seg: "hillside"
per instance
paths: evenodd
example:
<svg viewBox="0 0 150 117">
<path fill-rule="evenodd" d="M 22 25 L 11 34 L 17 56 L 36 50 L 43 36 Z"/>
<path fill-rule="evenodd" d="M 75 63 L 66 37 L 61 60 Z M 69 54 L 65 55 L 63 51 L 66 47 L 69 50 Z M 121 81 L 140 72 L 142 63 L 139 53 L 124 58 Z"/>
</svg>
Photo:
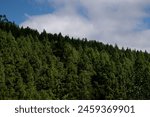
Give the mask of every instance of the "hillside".
<svg viewBox="0 0 150 117">
<path fill-rule="evenodd" d="M 51 34 L 44 31 L 40 34 L 38 31 L 28 28 L 20 28 L 16 24 L 11 22 L 7 20 L 5 16 L 1 16 L 0 19 L 0 99 L 42 99 L 92 99 L 96 100 L 115 99 L 150 99 L 150 55 L 146 52 L 139 51 L 128 49 L 120 49 L 116 46 L 106 45 L 100 42 L 94 41 L 87 41 L 87 39 L 75 39 L 68 36 L 62 36 L 60 32 L 60 34 Z"/>
</svg>

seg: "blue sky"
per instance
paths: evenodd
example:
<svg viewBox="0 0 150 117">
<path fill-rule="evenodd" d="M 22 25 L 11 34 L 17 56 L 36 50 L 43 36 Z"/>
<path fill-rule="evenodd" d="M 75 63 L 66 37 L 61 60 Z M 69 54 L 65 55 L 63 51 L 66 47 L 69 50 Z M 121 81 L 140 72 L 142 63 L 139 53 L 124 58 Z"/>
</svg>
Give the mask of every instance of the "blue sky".
<svg viewBox="0 0 150 117">
<path fill-rule="evenodd" d="M 34 1 L 36 0 L 0 0 L 1 1 L 0 8 L 0 14 L 6 14 L 9 20 L 13 21 L 18 24 L 19 24 L 27 19 L 27 16 L 25 15 L 39 15 L 49 13 L 53 11 L 54 9 L 53 7 L 49 7 L 51 6 L 47 4 L 41 4 L 37 2 Z"/>
<path fill-rule="evenodd" d="M 146 50 L 150 52 L 150 0 L 1 0 L 0 9 L 0 14 L 6 14 L 9 20 L 13 21 L 19 25 L 25 27 L 29 26 L 30 28 L 37 29 L 40 33 L 44 29 L 50 33 L 57 33 L 61 32 L 64 35 L 68 35 L 77 38 L 79 37 L 82 38 L 86 37 L 90 40 L 95 40 L 115 45 L 116 43 L 120 47 L 128 47 L 133 49 Z"/>
</svg>

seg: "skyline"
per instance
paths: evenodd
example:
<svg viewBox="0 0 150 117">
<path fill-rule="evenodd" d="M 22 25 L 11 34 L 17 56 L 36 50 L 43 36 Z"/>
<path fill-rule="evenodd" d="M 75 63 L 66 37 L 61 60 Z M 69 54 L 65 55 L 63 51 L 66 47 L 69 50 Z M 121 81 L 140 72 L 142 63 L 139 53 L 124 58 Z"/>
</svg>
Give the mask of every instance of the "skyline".
<svg viewBox="0 0 150 117">
<path fill-rule="evenodd" d="M 146 50 L 150 53 L 150 42 L 149 44 L 150 36 L 150 1 L 144 0 L 125 0 L 127 1 L 119 0 L 92 0 L 94 1 L 86 0 L 28 0 L 18 0 L 20 1 L 14 0 L 15 1 L 2 0 L 0 9 L 0 13 L 6 15 L 10 21 L 13 21 L 20 26 L 26 27 L 29 26 L 30 28 L 37 29 L 40 33 L 44 29 L 49 33 L 57 33 L 61 32 L 64 35 L 69 35 L 70 37 L 81 38 L 86 38 L 90 40 L 96 40 L 101 42 L 115 45 L 116 43 L 120 47 L 126 47 L 139 50 Z"/>
</svg>

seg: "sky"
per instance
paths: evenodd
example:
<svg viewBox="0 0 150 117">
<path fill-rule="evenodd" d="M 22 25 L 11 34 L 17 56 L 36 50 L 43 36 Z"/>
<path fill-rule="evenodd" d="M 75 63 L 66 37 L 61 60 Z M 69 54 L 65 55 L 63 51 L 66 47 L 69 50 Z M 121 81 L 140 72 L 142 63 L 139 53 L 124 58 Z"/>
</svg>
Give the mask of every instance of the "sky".
<svg viewBox="0 0 150 117">
<path fill-rule="evenodd" d="M 101 42 L 115 45 L 116 43 L 120 47 L 136 49 L 137 50 L 141 50 L 150 52 L 150 0 L 0 0 L 1 4 L 0 5 L 0 14 L 6 14 L 9 20 L 13 21 L 20 26 L 26 27 L 28 26 L 31 28 L 36 29 L 40 32 L 42 32 L 44 28 L 48 33 L 60 33 L 60 32 L 64 35 L 69 35 L 70 37 L 81 38 L 86 38 L 89 40 L 96 40 Z"/>
</svg>

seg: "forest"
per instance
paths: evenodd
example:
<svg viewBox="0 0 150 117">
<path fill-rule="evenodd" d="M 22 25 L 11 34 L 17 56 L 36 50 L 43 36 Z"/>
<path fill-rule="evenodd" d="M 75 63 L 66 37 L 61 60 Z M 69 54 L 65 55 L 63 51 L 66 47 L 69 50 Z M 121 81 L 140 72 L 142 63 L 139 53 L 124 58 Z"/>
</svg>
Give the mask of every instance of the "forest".
<svg viewBox="0 0 150 117">
<path fill-rule="evenodd" d="M 33 29 L 20 27 L 13 22 L 8 20 L 5 15 L 0 15 L 0 99 L 3 100 L 72 100 L 137 100 L 150 99 L 150 54 L 139 50 L 125 49 L 124 48 L 120 49 L 117 45 L 104 44 L 100 42 L 93 40 L 87 40 L 86 38 L 80 39 L 67 36 L 62 36 L 62 33 L 56 34 L 47 33 L 44 29 L 42 33 L 40 33 L 36 30 Z"/>
</svg>

